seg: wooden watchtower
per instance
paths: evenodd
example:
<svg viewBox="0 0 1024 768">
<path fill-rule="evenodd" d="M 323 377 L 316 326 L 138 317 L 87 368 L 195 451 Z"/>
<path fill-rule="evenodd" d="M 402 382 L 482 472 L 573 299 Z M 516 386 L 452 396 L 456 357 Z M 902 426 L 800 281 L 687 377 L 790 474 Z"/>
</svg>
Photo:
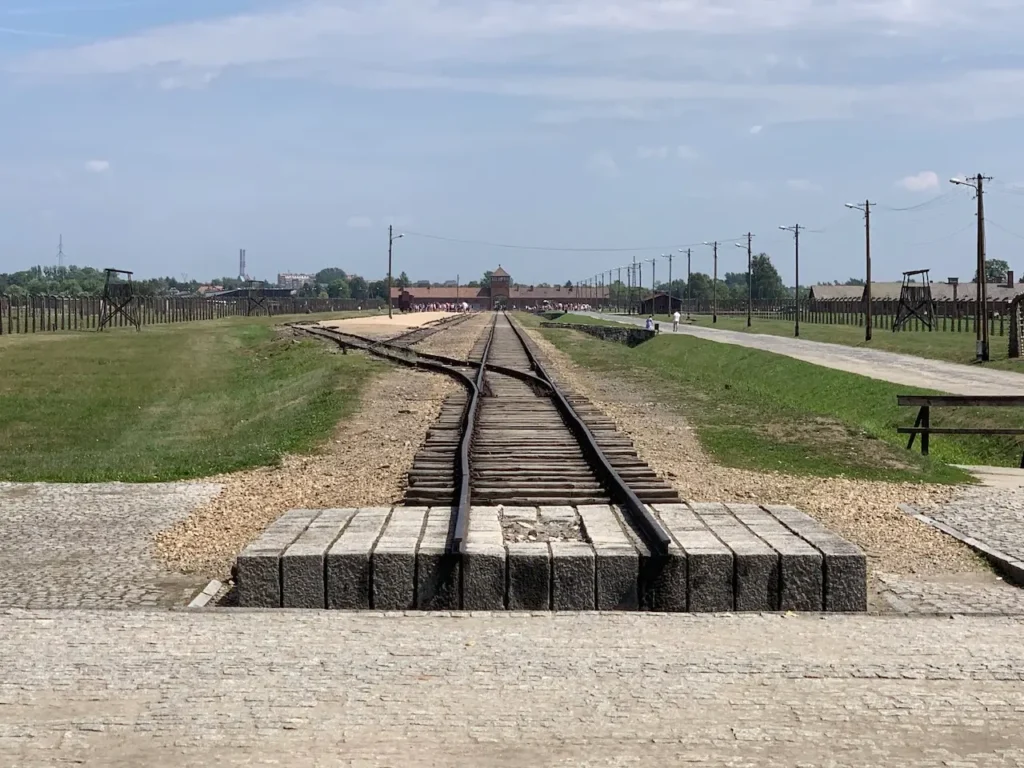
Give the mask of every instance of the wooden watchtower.
<svg viewBox="0 0 1024 768">
<path fill-rule="evenodd" d="M 101 315 L 97 330 L 101 331 L 110 323 L 117 314 L 123 316 L 127 322 L 135 327 L 137 331 L 141 330 L 141 324 L 134 307 L 134 292 L 132 278 L 133 272 L 111 268 L 106 268 L 105 273 L 105 282 L 101 308 Z"/>
<path fill-rule="evenodd" d="M 935 305 L 930 288 L 929 269 L 904 272 L 900 298 L 892 328 L 894 332 L 905 326 L 912 316 L 918 318 L 929 330 L 933 330 L 933 322 L 935 315 Z M 921 283 L 915 280 L 920 275 Z"/>
<path fill-rule="evenodd" d="M 264 281 L 258 280 L 248 280 L 246 286 L 246 316 L 257 315 L 263 313 L 270 315 L 269 307 L 266 304 L 265 285 Z"/>
</svg>

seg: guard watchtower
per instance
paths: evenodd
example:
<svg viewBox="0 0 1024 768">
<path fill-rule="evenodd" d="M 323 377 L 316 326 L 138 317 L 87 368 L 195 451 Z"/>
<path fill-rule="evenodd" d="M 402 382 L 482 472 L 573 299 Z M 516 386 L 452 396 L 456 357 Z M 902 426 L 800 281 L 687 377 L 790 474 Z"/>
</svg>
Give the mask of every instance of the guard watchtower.
<svg viewBox="0 0 1024 768">
<path fill-rule="evenodd" d="M 490 290 L 491 309 L 508 306 L 510 294 L 511 282 L 510 275 L 499 265 L 497 269 L 491 274 Z"/>
<path fill-rule="evenodd" d="M 893 332 L 905 327 L 911 318 L 916 318 L 930 330 L 934 330 L 933 321 L 935 314 L 935 306 L 930 287 L 929 269 L 904 272 L 902 289 L 896 316 L 893 322 L 892 328 Z"/>
<path fill-rule="evenodd" d="M 135 311 L 133 301 L 135 296 L 132 279 L 133 272 L 108 267 L 105 271 L 105 279 L 104 290 L 101 302 L 101 314 L 97 330 L 101 331 L 107 326 L 112 324 L 115 317 L 120 316 L 130 325 L 134 326 L 137 331 L 141 330 L 139 318 Z"/>
</svg>

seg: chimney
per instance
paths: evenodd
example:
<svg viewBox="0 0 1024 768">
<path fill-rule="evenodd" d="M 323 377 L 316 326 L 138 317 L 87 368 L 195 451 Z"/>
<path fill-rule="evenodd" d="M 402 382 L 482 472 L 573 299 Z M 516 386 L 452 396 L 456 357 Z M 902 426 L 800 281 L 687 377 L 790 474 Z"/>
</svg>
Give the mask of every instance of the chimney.
<svg viewBox="0 0 1024 768">
<path fill-rule="evenodd" d="M 1008 270 L 1006 274 L 1007 285 L 1010 289 L 1014 287 L 1014 270 Z"/>
</svg>

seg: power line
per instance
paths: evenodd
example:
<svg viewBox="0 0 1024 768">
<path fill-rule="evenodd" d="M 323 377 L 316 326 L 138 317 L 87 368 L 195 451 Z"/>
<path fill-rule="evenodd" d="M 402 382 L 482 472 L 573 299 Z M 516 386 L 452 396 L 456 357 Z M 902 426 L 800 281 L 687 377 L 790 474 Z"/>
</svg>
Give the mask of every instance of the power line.
<svg viewBox="0 0 1024 768">
<path fill-rule="evenodd" d="M 406 230 L 404 234 L 408 236 L 465 244 L 517 250 L 594 253 L 603 252 L 611 253 L 616 252 L 633 252 L 663 250 L 675 248 L 695 247 L 703 242 L 686 243 L 669 245 L 653 245 L 629 247 L 605 248 L 560 247 L 499 243 L 495 242 L 471 239 L 456 238 Z M 720 239 L 719 242 L 729 242 L 740 241 L 742 237 Z"/>
<path fill-rule="evenodd" d="M 1006 228 L 994 221 L 990 217 L 986 217 L 986 223 L 1004 232 L 1005 233 L 1017 238 L 1024 240 L 1024 236 Z"/>
<path fill-rule="evenodd" d="M 934 204 L 944 200 L 948 202 L 953 200 L 954 193 L 949 191 L 915 205 L 904 207 L 894 207 L 881 204 L 877 204 L 879 209 L 889 212 L 911 212 L 925 209 Z"/>
</svg>

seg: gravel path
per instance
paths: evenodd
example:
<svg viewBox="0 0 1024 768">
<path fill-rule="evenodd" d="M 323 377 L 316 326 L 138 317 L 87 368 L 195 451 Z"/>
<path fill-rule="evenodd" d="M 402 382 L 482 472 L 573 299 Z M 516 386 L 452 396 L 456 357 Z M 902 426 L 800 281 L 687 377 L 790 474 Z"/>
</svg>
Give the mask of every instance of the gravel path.
<svg viewBox="0 0 1024 768">
<path fill-rule="evenodd" d="M 899 503 L 929 506 L 947 502 L 956 491 L 952 487 L 800 477 L 727 468 L 715 464 L 702 449 L 694 433 L 681 413 L 637 390 L 636 385 L 604 377 L 577 366 L 537 331 L 530 332 L 550 364 L 550 372 L 567 388 L 587 397 L 632 438 L 640 455 L 659 474 L 677 488 L 684 499 L 695 501 L 736 501 L 795 504 L 865 550 L 873 569 L 896 574 L 955 572 L 988 572 L 988 567 L 966 547 L 898 510 Z"/>
<path fill-rule="evenodd" d="M 405 482 L 415 454 L 446 397 L 460 386 L 447 376 L 402 368 L 392 368 L 369 385 L 356 416 L 340 425 L 329 444 L 318 455 L 285 457 L 281 466 L 247 471 L 209 479 L 224 486 L 222 491 L 214 500 L 156 536 L 156 551 L 168 566 L 186 573 L 226 579 L 237 553 L 283 512 L 293 508 L 329 508 L 400 504 Z M 415 349 L 465 359 L 488 318 L 483 315 L 427 338 Z"/>
<path fill-rule="evenodd" d="M 1024 374 L 988 369 L 878 350 L 762 334 L 753 334 L 695 326 L 680 325 L 679 332 L 711 341 L 764 350 L 825 367 L 845 371 L 880 380 L 953 394 L 972 395 L 1018 395 L 1024 388 Z M 622 323 L 643 326 L 645 318 L 627 318 L 590 313 L 583 313 Z"/>
</svg>

